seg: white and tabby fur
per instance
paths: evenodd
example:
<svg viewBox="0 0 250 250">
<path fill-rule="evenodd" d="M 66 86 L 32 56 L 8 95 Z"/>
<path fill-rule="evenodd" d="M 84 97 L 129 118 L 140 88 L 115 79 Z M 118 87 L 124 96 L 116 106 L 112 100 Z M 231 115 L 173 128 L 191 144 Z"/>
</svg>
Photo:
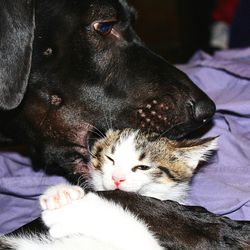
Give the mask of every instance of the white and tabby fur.
<svg viewBox="0 0 250 250">
<path fill-rule="evenodd" d="M 111 130 L 107 132 L 106 137 L 97 141 L 93 148 L 92 153 L 91 183 L 94 190 L 99 191 L 112 190 L 119 189 L 123 191 L 138 193 L 142 195 L 156 198 L 162 200 L 173 200 L 179 202 L 183 202 L 188 192 L 190 185 L 190 181 L 200 161 L 204 161 L 211 152 L 216 149 L 216 138 L 198 139 L 179 142 L 171 141 L 166 138 L 162 138 L 154 134 L 148 134 L 132 129 L 126 129 L 122 131 L 115 131 Z M 122 176 L 123 180 L 117 187 L 113 179 L 114 175 Z M 140 170 L 132 171 L 135 166 L 149 166 L 148 170 Z"/>
<path fill-rule="evenodd" d="M 14 237 L 5 238 L 6 243 L 10 244 L 18 250 L 107 250 L 133 250 L 131 249 L 158 250 L 163 249 L 157 242 L 157 240 L 148 228 L 146 224 L 128 211 L 125 211 L 120 205 L 108 201 L 91 192 L 85 194 L 84 190 L 77 186 L 73 186 L 65 184 L 61 184 L 51 188 L 41 197 L 40 202 L 43 209 L 42 218 L 44 222 L 49 228 L 49 235 L 35 236 L 36 235 L 24 236 L 18 238 Z"/>
<path fill-rule="evenodd" d="M 156 238 L 144 222 L 128 211 L 124 210 L 120 205 L 106 200 L 91 192 L 86 194 L 80 186 L 61 184 L 50 188 L 41 196 L 40 200 L 43 222 L 49 227 L 49 235 L 35 235 L 0 238 L 0 249 L 4 249 L 3 243 L 11 245 L 16 250 L 131 250 L 137 249 L 152 250 L 163 249 L 159 244 Z M 117 188 L 112 181 L 112 174 L 115 169 L 121 169 L 125 175 L 127 180 L 118 187 L 123 191 L 136 192 L 140 194 L 164 200 L 169 199 L 181 202 L 186 195 L 193 172 L 201 160 L 205 160 L 207 154 L 216 147 L 216 139 L 211 139 L 191 142 L 182 144 L 161 138 L 151 141 L 150 136 L 135 130 L 128 129 L 123 131 L 109 131 L 106 137 L 100 140 L 94 145 L 92 162 L 91 183 L 95 190 L 113 190 Z M 147 171 L 131 171 L 132 168 L 139 165 L 151 166 Z M 170 176 L 158 168 L 159 163 L 171 172 Z M 145 152 L 145 157 L 141 157 Z"/>
</svg>

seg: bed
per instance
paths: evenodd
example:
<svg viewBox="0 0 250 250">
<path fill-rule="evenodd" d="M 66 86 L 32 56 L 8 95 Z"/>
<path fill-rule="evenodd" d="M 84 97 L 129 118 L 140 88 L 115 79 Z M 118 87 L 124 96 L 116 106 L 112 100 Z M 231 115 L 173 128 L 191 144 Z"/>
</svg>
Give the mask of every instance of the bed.
<svg viewBox="0 0 250 250">
<path fill-rule="evenodd" d="M 192 80 L 214 100 L 217 106 L 217 110 L 213 120 L 207 127 L 202 135 L 203 137 L 214 136 L 219 136 L 219 149 L 214 155 L 208 163 L 201 167 L 195 176 L 192 181 L 192 187 L 185 204 L 202 206 L 213 212 L 237 220 L 250 220 L 250 107 L 250 48 L 244 49 L 220 51 L 211 56 L 201 51 L 197 52 L 191 59 L 189 63 L 184 65 L 177 65 L 180 69 L 187 73 Z M 47 176 L 41 171 L 32 171 L 30 159 L 26 156 L 15 152 L 6 151 L 0 153 L 0 234 L 8 233 L 34 220 L 40 215 L 40 211 L 37 200 L 39 196 L 48 186 L 59 183 L 66 182 L 66 180 L 58 176 Z"/>
</svg>

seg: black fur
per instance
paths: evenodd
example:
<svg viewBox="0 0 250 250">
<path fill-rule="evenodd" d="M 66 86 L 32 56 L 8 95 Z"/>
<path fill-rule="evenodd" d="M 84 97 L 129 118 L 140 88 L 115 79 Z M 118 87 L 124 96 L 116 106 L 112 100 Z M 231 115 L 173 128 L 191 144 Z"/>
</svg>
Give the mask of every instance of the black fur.
<svg viewBox="0 0 250 250">
<path fill-rule="evenodd" d="M 101 130 L 107 130 L 107 122 L 115 128 L 138 127 L 165 133 L 169 138 L 179 138 L 198 128 L 211 118 L 215 110 L 214 103 L 181 72 L 146 47 L 136 34 L 132 26 L 135 11 L 123 0 L 0 0 L 0 139 L 4 142 L 16 141 L 28 144 L 36 162 L 52 172 L 58 167 L 61 174 L 74 172 L 83 173 L 87 171 L 89 137 Z M 215 246 L 219 249 L 225 249 L 226 244 L 231 244 L 236 239 L 235 247 L 247 239 L 248 226 L 213 216 L 206 212 L 197 213 L 195 208 L 182 207 L 174 203 L 157 201 L 128 194 L 119 195 L 114 191 L 105 195 L 120 202 L 146 220 L 157 234 L 163 244 L 174 249 L 193 249 L 198 246 Z M 115 21 L 113 33 L 104 36 L 94 30 L 92 25 L 96 22 Z"/>
<path fill-rule="evenodd" d="M 33 42 L 35 24 L 34 19 L 34 9 L 33 2 L 29 0 L 25 1 L 15 0 L 8 1 L 2 0 L 0 3 L 0 46 L 0 109 L 9 110 L 17 107 L 21 102 L 27 86 L 31 65 L 31 61 Z"/>
<path fill-rule="evenodd" d="M 172 201 L 162 201 L 147 197 L 142 197 L 136 194 L 130 194 L 125 192 L 117 191 L 114 200 L 114 192 L 110 191 L 111 192 L 100 193 L 101 196 L 119 203 L 125 208 L 131 211 L 148 224 L 150 228 L 156 235 L 161 245 L 166 249 L 177 250 L 181 249 L 185 250 L 202 249 L 220 250 L 237 249 L 250 249 L 250 222 L 233 221 L 227 218 L 215 215 L 200 207 L 190 206 L 184 206 Z"/>
<path fill-rule="evenodd" d="M 79 172 L 87 171 L 86 164 L 88 160 L 88 138 L 95 129 L 102 130 L 107 130 L 107 122 L 115 128 L 138 127 L 163 132 L 169 137 L 176 138 L 183 136 L 202 125 L 211 118 L 215 110 L 213 102 L 189 80 L 187 76 L 169 64 L 165 60 L 148 49 L 137 36 L 132 26 L 134 18 L 134 10 L 123 0 L 13 0 L 2 0 L 0 4 L 0 30 L 1 34 L 0 75 L 0 139 L 7 142 L 9 138 L 31 145 L 32 152 L 37 163 L 50 170 L 59 166 L 61 174 L 64 170 Z M 114 21 L 113 33 L 104 36 L 94 30 L 94 23 L 99 22 Z"/>
</svg>

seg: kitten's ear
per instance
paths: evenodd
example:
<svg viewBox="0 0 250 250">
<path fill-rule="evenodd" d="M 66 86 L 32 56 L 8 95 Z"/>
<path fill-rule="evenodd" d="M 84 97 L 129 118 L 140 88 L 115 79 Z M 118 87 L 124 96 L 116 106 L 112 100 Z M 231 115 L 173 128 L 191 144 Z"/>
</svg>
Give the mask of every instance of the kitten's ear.
<svg viewBox="0 0 250 250">
<path fill-rule="evenodd" d="M 204 161 L 206 161 L 212 153 L 212 151 L 216 150 L 218 147 L 218 137 L 210 137 L 210 138 L 191 140 L 184 141 L 180 142 L 177 142 L 177 146 L 176 144 L 177 150 L 178 158 L 186 162 L 188 166 L 189 167 L 193 170 L 198 166 L 199 162 Z"/>
</svg>

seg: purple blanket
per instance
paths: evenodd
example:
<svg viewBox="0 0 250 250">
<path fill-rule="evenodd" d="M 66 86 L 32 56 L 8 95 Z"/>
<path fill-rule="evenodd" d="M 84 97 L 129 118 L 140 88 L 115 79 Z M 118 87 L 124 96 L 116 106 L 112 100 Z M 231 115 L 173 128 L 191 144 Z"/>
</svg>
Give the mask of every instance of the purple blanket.
<svg viewBox="0 0 250 250">
<path fill-rule="evenodd" d="M 211 164 L 208 164 L 193 178 L 192 189 L 187 203 L 191 205 L 200 205 L 217 214 L 224 215 L 237 220 L 250 220 L 250 118 L 250 48 L 246 49 L 226 51 L 218 52 L 213 58 L 201 52 L 195 55 L 188 65 L 180 66 L 200 88 L 204 90 L 215 102 L 217 107 L 217 111 L 214 118 L 214 125 L 205 136 L 212 136 L 219 135 L 219 149 Z"/>
<path fill-rule="evenodd" d="M 192 189 L 186 203 L 192 205 L 200 205 L 205 207 L 209 210 L 218 214 L 224 215 L 237 220 L 250 220 L 250 102 L 250 49 L 236 50 L 219 52 L 213 57 L 198 51 L 188 65 L 178 66 L 189 75 L 191 79 L 213 99 L 217 106 L 217 110 L 214 120 L 214 125 L 205 136 L 211 136 L 220 135 L 219 142 L 219 150 L 210 163 L 203 167 L 194 178 L 192 184 Z M 48 186 L 65 181 L 63 178 L 55 176 L 49 177 L 41 172 L 35 172 L 31 170 L 29 159 L 14 153 L 0 153 L 0 234 L 12 231 L 38 217 L 40 212 L 37 200 L 39 196 Z"/>
<path fill-rule="evenodd" d="M 38 200 L 39 195 L 47 188 L 52 185 L 58 183 L 65 182 L 64 178 L 55 176 L 51 177 L 46 176 L 43 172 L 32 172 L 31 163 L 29 159 L 16 153 L 7 152 L 0 154 L 0 234 L 8 233 L 26 224 L 40 216 L 40 210 Z"/>
</svg>

